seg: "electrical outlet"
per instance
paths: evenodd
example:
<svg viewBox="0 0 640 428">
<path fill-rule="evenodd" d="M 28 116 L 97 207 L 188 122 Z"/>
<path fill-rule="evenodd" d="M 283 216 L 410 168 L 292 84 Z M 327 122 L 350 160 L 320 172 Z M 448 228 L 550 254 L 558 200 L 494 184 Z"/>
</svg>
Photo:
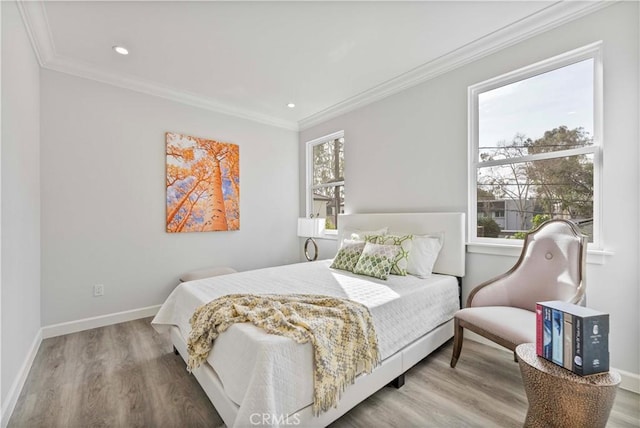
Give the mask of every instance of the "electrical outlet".
<svg viewBox="0 0 640 428">
<path fill-rule="evenodd" d="M 99 297 L 104 295 L 104 285 L 100 284 L 96 284 L 95 286 L 94 284 L 94 297 Z"/>
</svg>

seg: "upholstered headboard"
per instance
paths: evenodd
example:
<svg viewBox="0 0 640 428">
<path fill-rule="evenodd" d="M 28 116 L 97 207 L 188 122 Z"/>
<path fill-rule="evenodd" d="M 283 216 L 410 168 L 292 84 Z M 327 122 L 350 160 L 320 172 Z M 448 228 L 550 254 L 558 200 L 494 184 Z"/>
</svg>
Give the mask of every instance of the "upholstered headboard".
<svg viewBox="0 0 640 428">
<path fill-rule="evenodd" d="M 433 272 L 463 277 L 465 273 L 465 213 L 375 213 L 373 214 L 346 214 L 340 215 L 339 220 L 338 242 L 342 242 L 344 229 L 373 230 L 387 226 L 390 233 L 398 234 L 402 233 L 406 234 L 410 233 L 418 235 L 444 233 L 443 246 L 434 266 Z"/>
</svg>

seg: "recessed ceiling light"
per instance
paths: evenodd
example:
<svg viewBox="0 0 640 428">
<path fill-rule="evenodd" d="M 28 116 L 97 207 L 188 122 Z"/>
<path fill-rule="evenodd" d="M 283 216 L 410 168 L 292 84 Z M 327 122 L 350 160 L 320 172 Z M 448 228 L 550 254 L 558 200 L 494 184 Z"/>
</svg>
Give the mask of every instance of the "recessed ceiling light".
<svg viewBox="0 0 640 428">
<path fill-rule="evenodd" d="M 289 103 L 286 105 L 290 108 L 295 108 L 295 104 L 293 103 Z"/>
<path fill-rule="evenodd" d="M 119 54 L 124 55 L 128 55 L 129 53 L 128 49 L 124 48 L 126 47 L 119 46 L 115 45 L 117 46 L 113 46 L 113 50 Z"/>
</svg>

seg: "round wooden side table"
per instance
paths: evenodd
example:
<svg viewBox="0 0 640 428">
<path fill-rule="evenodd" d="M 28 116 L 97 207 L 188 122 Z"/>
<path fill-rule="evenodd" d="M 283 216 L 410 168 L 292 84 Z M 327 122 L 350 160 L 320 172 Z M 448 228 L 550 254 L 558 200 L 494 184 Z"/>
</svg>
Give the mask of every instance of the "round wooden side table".
<svg viewBox="0 0 640 428">
<path fill-rule="evenodd" d="M 516 346 L 516 353 L 518 357 L 525 391 L 529 402 L 529 406 L 524 427 L 574 427 L 578 428 L 599 427 L 605 427 L 613 404 L 618 386 L 621 380 L 619 373 L 611 371 L 600 374 L 587 376 L 579 376 L 537 355 L 535 346 L 532 342 Z"/>
</svg>

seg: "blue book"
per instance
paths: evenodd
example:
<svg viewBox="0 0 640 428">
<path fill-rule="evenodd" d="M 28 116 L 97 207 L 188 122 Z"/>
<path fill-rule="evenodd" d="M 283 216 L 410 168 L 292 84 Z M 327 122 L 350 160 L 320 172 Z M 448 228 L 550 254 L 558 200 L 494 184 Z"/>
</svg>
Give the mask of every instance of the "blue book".
<svg viewBox="0 0 640 428">
<path fill-rule="evenodd" d="M 563 329 L 564 324 L 563 315 L 563 311 L 556 309 L 552 309 L 552 361 L 556 364 L 562 366 L 564 354 L 563 353 L 563 344 L 564 340 Z"/>
<path fill-rule="evenodd" d="M 552 360 L 552 312 L 551 308 L 543 307 L 543 356 L 545 359 Z"/>
</svg>

